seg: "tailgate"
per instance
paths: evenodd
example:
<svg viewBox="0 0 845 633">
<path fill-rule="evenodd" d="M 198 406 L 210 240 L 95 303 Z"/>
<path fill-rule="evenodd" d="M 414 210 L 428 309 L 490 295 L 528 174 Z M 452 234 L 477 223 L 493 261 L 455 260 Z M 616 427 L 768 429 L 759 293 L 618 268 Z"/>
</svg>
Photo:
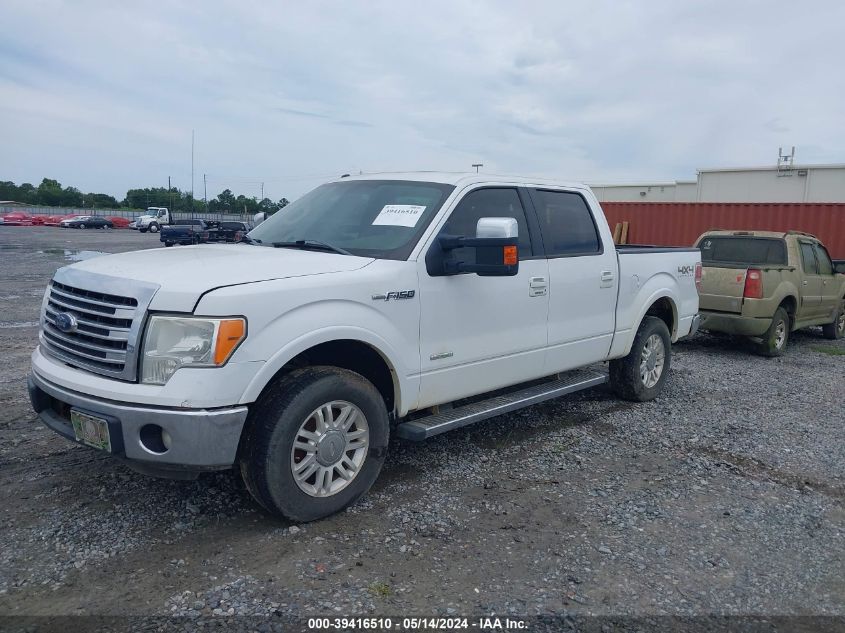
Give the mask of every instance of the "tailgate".
<svg viewBox="0 0 845 633">
<path fill-rule="evenodd" d="M 720 267 L 704 266 L 702 272 L 702 280 L 699 298 L 700 310 L 711 311 L 741 313 L 743 296 L 747 269 Z"/>
</svg>

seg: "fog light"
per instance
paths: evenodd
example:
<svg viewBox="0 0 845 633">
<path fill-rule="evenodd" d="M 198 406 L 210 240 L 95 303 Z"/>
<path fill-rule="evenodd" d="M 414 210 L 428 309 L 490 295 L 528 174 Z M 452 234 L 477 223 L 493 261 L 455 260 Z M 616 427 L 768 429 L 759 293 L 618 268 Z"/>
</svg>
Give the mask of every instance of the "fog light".
<svg viewBox="0 0 845 633">
<path fill-rule="evenodd" d="M 139 439 L 142 447 L 151 453 L 158 455 L 164 454 L 169 450 L 171 442 L 170 435 L 160 426 L 153 424 L 148 424 L 141 427 L 139 434 Z"/>
</svg>

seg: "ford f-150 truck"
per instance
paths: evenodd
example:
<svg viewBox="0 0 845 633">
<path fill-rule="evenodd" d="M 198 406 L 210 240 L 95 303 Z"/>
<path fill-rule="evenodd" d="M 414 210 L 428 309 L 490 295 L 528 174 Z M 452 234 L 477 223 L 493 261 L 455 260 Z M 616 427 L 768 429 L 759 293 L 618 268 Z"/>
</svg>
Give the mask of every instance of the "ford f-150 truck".
<svg viewBox="0 0 845 633">
<path fill-rule="evenodd" d="M 699 251 L 691 248 L 615 247 L 601 208 L 589 188 L 548 181 L 477 174 L 413 173 L 344 177 L 321 186 L 273 215 L 237 244 L 208 244 L 167 251 L 139 251 L 96 258 L 58 269 L 44 295 L 39 346 L 33 352 L 29 388 L 32 403 L 44 424 L 70 439 L 110 452 L 146 473 L 178 476 L 204 470 L 238 467 L 251 494 L 268 511 L 296 520 L 313 520 L 341 510 L 369 490 L 384 463 L 390 433 L 414 441 L 568 393 L 609 382 L 621 397 L 643 402 L 660 394 L 670 368 L 672 342 L 697 330 Z"/>
<path fill-rule="evenodd" d="M 758 350 L 765 356 L 779 356 L 785 351 L 790 333 L 804 327 L 821 325 L 826 338 L 837 339 L 845 336 L 845 273 L 845 267 L 839 262 L 833 262 L 823 244 L 814 236 L 796 231 L 784 232 L 715 230 L 704 233 L 696 243 L 701 251 L 704 266 L 700 301 L 702 328 L 711 331 L 748 336 L 758 340 Z"/>
</svg>

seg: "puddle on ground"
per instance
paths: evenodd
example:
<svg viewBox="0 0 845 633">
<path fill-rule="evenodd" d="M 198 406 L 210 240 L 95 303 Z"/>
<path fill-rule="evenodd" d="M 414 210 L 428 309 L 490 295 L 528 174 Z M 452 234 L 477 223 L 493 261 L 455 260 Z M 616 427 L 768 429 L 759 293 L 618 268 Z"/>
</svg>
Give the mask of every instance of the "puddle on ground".
<svg viewBox="0 0 845 633">
<path fill-rule="evenodd" d="M 38 252 L 46 255 L 61 256 L 66 260 L 76 262 L 94 258 L 108 254 L 104 252 L 89 250 L 79 250 L 56 248 L 39 250 Z"/>
<path fill-rule="evenodd" d="M 31 327 L 37 327 L 41 324 L 37 321 L 27 321 L 23 322 L 0 322 L 0 329 L 28 328 Z"/>
</svg>

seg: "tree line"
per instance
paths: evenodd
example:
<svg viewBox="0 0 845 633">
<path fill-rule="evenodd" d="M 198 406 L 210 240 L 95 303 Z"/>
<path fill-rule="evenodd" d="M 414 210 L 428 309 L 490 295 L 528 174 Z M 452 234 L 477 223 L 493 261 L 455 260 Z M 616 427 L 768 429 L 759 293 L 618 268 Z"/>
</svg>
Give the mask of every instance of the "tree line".
<svg viewBox="0 0 845 633">
<path fill-rule="evenodd" d="M 241 194 L 236 196 L 230 189 L 226 189 L 207 202 L 193 197 L 189 191 L 182 191 L 175 187 L 151 187 L 130 189 L 123 200 L 119 201 L 113 196 L 102 193 L 85 193 L 72 186 L 63 187 L 57 180 L 45 178 L 37 187 L 30 183 L 16 184 L 10 181 L 0 181 L 0 199 L 39 206 L 49 206 L 79 208 L 142 209 L 152 206 L 159 207 L 167 207 L 176 212 L 189 213 L 219 213 L 254 214 L 261 211 L 271 214 L 288 204 L 286 197 L 276 201 L 266 198 L 260 200 L 256 197 L 248 197 Z"/>
</svg>

